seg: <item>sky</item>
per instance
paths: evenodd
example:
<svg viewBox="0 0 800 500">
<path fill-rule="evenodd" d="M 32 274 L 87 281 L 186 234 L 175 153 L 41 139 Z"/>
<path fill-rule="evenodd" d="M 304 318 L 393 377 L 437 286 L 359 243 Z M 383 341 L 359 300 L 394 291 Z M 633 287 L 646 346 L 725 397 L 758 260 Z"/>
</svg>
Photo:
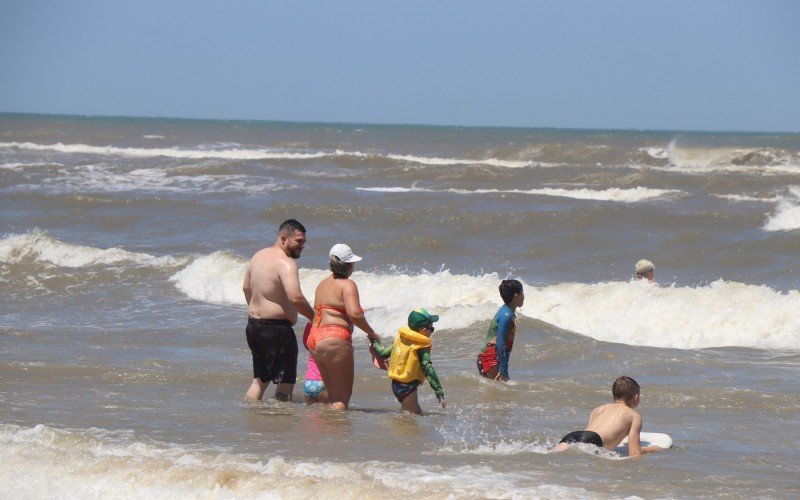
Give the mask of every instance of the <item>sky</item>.
<svg viewBox="0 0 800 500">
<path fill-rule="evenodd" d="M 0 0 L 0 112 L 327 122 L 578 128 L 800 132 L 800 2 L 795 0 L 553 1 L 228 1 L 86 1 Z"/>
</svg>

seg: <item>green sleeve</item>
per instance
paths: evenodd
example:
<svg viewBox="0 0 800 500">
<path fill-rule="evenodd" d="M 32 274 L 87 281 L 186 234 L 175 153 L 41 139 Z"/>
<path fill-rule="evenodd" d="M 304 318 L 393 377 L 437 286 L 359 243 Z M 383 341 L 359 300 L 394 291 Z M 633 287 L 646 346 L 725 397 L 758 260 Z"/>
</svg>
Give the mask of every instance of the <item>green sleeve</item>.
<svg viewBox="0 0 800 500">
<path fill-rule="evenodd" d="M 443 398 L 444 393 L 435 370 L 432 364 L 430 356 L 430 349 L 421 349 L 417 352 L 420 359 L 422 369 L 431 388 L 439 399 Z"/>
<path fill-rule="evenodd" d="M 381 358 L 386 359 L 390 357 L 393 348 L 393 344 L 388 347 L 384 347 L 379 340 L 371 340 L 371 344 L 372 346 Z"/>
</svg>

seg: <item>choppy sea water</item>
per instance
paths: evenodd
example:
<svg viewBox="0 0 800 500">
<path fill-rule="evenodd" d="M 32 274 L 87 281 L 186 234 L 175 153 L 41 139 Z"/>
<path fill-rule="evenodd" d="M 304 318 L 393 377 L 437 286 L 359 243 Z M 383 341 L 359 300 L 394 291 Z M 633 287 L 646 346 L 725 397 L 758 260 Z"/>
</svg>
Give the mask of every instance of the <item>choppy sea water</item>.
<svg viewBox="0 0 800 500">
<path fill-rule="evenodd" d="M 800 135 L 424 127 L 0 115 L 0 311 L 0 475 L 4 496 L 261 497 L 361 497 L 367 495 L 453 497 L 572 497 L 797 496 L 800 492 L 797 438 L 800 425 L 800 300 L 795 269 L 800 240 Z M 370 322 L 389 340 L 410 309 L 422 306 L 442 316 L 434 336 L 433 358 L 449 403 L 442 411 L 428 387 L 420 390 L 424 418 L 400 414 L 384 374 L 371 367 L 362 334 L 355 335 L 356 377 L 352 412 L 341 414 L 299 403 L 248 402 L 241 398 L 253 374 L 244 334 L 246 313 L 241 292 L 242 273 L 251 253 L 274 242 L 276 225 L 292 216 L 308 227 L 308 244 L 298 263 L 307 297 L 324 277 L 329 246 L 346 241 L 363 259 L 354 275 Z M 623 373 L 641 382 L 644 431 L 670 433 L 674 449 L 632 461 L 575 450 L 553 456 L 546 452 L 565 432 L 583 428 L 592 408 L 609 400 L 611 381 Z M 510 369 L 513 383 L 503 385 L 480 379 L 474 366 L 489 320 L 500 304 L 496 285 L 506 276 L 521 279 L 527 288 Z M 655 262 L 657 286 L 631 281 L 634 262 L 643 257 Z"/>
</svg>

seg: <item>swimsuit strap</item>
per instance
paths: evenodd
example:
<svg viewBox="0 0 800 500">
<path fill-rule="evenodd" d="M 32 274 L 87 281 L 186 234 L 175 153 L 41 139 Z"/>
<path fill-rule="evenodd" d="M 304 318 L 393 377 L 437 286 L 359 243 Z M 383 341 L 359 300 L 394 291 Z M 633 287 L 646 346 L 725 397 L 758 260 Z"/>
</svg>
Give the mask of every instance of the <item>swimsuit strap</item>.
<svg viewBox="0 0 800 500">
<path fill-rule="evenodd" d="M 323 309 L 333 310 L 347 316 L 347 313 L 345 309 L 335 306 L 326 305 L 320 304 L 315 307 L 316 315 L 316 325 L 314 325 L 318 327 L 321 325 L 322 315 L 321 313 Z"/>
</svg>

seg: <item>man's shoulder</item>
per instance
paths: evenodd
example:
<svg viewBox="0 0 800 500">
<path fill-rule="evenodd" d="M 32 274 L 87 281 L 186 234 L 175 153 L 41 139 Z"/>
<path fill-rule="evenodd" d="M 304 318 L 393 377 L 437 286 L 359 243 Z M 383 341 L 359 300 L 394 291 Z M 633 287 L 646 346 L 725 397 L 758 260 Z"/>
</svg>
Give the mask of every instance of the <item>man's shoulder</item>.
<svg viewBox="0 0 800 500">
<path fill-rule="evenodd" d="M 275 263 L 292 267 L 296 267 L 295 261 L 284 254 L 281 250 L 274 247 L 266 247 L 256 252 L 251 259 L 251 263 L 256 262 Z"/>
<path fill-rule="evenodd" d="M 263 259 L 269 258 L 271 253 L 274 248 L 272 247 L 266 247 L 257 251 L 253 254 L 251 258 L 251 262 Z"/>
</svg>

